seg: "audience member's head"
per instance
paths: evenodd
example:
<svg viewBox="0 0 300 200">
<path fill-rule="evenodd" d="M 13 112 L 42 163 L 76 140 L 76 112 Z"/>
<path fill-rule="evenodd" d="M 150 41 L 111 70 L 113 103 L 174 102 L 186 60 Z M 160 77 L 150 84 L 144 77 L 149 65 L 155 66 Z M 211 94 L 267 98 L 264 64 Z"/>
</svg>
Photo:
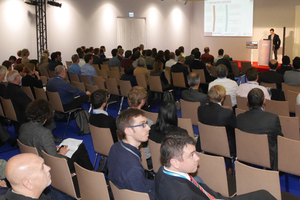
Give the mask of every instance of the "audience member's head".
<svg viewBox="0 0 300 200">
<path fill-rule="evenodd" d="M 96 55 L 100 55 L 100 49 L 99 48 L 95 48 L 94 51 L 95 56 Z"/>
<path fill-rule="evenodd" d="M 194 51 L 195 60 L 196 59 L 200 59 L 201 55 L 201 52 L 199 51 Z"/>
<path fill-rule="evenodd" d="M 150 57 L 152 54 L 152 50 L 148 49 L 147 51 L 146 49 L 146 56 Z"/>
<path fill-rule="evenodd" d="M 246 73 L 246 77 L 248 81 L 257 81 L 258 77 L 258 72 L 257 68 L 254 67 L 250 67 L 252 68 L 247 69 Z"/>
<path fill-rule="evenodd" d="M 164 51 L 165 59 L 167 62 L 170 58 L 170 51 L 168 49 Z"/>
<path fill-rule="evenodd" d="M 184 48 L 185 47 L 181 46 L 178 48 L 181 52 L 182 53 L 184 53 Z"/>
<path fill-rule="evenodd" d="M 18 51 L 17 52 L 18 57 L 22 57 L 22 50 L 20 50 Z"/>
<path fill-rule="evenodd" d="M 165 131 L 165 130 L 171 126 L 178 126 L 177 108 L 175 102 L 173 101 L 163 101 L 159 109 L 158 116 L 156 123 L 158 131 L 161 132 Z"/>
<path fill-rule="evenodd" d="M 28 153 L 23 153 L 12 157 L 7 163 L 6 168 L 6 176 L 12 187 L 12 190 L 16 193 L 24 196 L 33 198 L 38 199 L 42 193 L 45 188 L 51 184 L 50 167 L 44 164 L 44 160 L 40 157 L 34 154 Z"/>
<path fill-rule="evenodd" d="M 58 60 L 58 56 L 57 52 L 53 52 L 52 54 L 51 52 L 51 60 L 57 62 Z"/>
<path fill-rule="evenodd" d="M 135 86 L 129 91 L 128 96 L 128 103 L 131 108 L 136 108 L 140 109 L 146 102 L 147 97 L 147 93 L 146 89 L 140 86 Z"/>
<path fill-rule="evenodd" d="M 34 64 L 35 67 L 37 68 L 39 64 L 37 59 L 32 59 L 28 62 Z"/>
<path fill-rule="evenodd" d="M 3 66 L 0 66 L 0 81 L 2 82 L 3 81 L 5 77 L 7 72 L 7 68 Z"/>
<path fill-rule="evenodd" d="M 111 53 L 113 57 L 116 57 L 118 52 L 118 50 L 116 49 L 112 49 Z"/>
<path fill-rule="evenodd" d="M 24 72 L 27 74 L 33 75 L 31 74 L 34 73 L 35 69 L 35 65 L 31 63 L 28 63 L 25 65 Z"/>
<path fill-rule="evenodd" d="M 278 67 L 278 63 L 277 60 L 273 59 L 272 58 L 269 62 L 269 66 L 271 70 L 272 69 L 274 70 Z"/>
<path fill-rule="evenodd" d="M 10 70 L 12 71 L 8 72 L 7 77 L 7 81 L 14 84 L 19 85 L 21 80 L 19 72 L 16 70 Z"/>
<path fill-rule="evenodd" d="M 51 55 L 50 54 L 48 49 L 46 49 L 42 52 L 48 55 L 47 56 Z"/>
<path fill-rule="evenodd" d="M 17 70 L 21 75 L 21 72 L 24 72 L 25 65 L 20 63 L 21 64 L 18 64 L 14 66 L 14 70 Z"/>
<path fill-rule="evenodd" d="M 80 59 L 83 59 L 85 54 L 83 53 L 85 52 L 82 51 L 78 52 L 78 55 Z"/>
<path fill-rule="evenodd" d="M 141 51 L 145 50 L 144 49 L 144 45 L 143 44 L 139 44 L 141 45 L 139 46 Z"/>
<path fill-rule="evenodd" d="M 52 119 L 53 115 L 53 110 L 51 106 L 48 101 L 41 99 L 40 100 L 36 100 L 32 102 L 29 104 L 28 105 L 26 109 L 26 116 L 28 120 L 34 122 L 41 123 L 43 124 Z"/>
<path fill-rule="evenodd" d="M 196 88 L 199 87 L 200 81 L 200 75 L 194 72 L 191 72 L 187 77 L 188 84 L 193 88 L 196 87 Z"/>
<path fill-rule="evenodd" d="M 205 47 L 204 50 L 205 53 L 209 53 L 210 50 L 209 47 Z"/>
<path fill-rule="evenodd" d="M 122 56 L 124 52 L 125 51 L 121 48 L 118 49 L 118 53 L 121 57 Z"/>
<path fill-rule="evenodd" d="M 41 53 L 40 60 L 41 65 L 43 63 L 47 63 L 48 61 L 48 54 L 47 53 L 43 53 L 42 55 Z"/>
<path fill-rule="evenodd" d="M 157 54 L 157 57 L 156 58 L 160 60 L 164 58 L 164 52 L 161 50 L 159 50 Z"/>
<path fill-rule="evenodd" d="M 91 94 L 91 102 L 94 109 L 98 109 L 102 107 L 102 110 L 105 106 L 107 101 L 107 95 L 105 90 L 97 89 L 99 90 L 97 90 Z"/>
<path fill-rule="evenodd" d="M 225 59 L 229 60 L 230 58 L 231 57 L 227 54 L 226 54 L 222 57 Z"/>
<path fill-rule="evenodd" d="M 155 60 L 154 64 L 153 65 L 153 70 L 152 71 L 153 73 L 157 73 L 163 71 L 163 63 L 159 60 Z"/>
<path fill-rule="evenodd" d="M 196 153 L 195 144 L 195 143 L 194 139 L 189 136 L 185 133 L 174 132 L 167 135 L 162 142 L 160 150 L 162 161 L 164 166 L 173 171 L 187 173 L 193 173 L 197 171 L 199 158 Z"/>
<path fill-rule="evenodd" d="M 181 56 L 178 57 L 178 62 L 182 63 L 182 65 L 185 61 L 185 57 Z"/>
<path fill-rule="evenodd" d="M 295 57 L 293 60 L 293 65 L 294 69 L 300 69 L 300 57 Z"/>
<path fill-rule="evenodd" d="M 219 49 L 218 51 L 218 55 L 221 56 L 223 56 L 224 52 L 224 50 L 223 49 Z"/>
<path fill-rule="evenodd" d="M 100 49 L 101 50 L 102 49 L 104 53 L 106 50 L 105 46 L 101 46 Z"/>
<path fill-rule="evenodd" d="M 282 57 L 282 64 L 288 66 L 286 65 L 290 65 L 290 60 L 289 56 L 286 56 L 286 55 Z"/>
<path fill-rule="evenodd" d="M 93 59 L 92 55 L 90 54 L 88 54 L 84 56 L 84 59 L 86 63 L 90 63 L 90 65 Z"/>
<path fill-rule="evenodd" d="M 250 108 L 261 108 L 263 105 L 265 101 L 264 96 L 264 94 L 262 90 L 258 88 L 253 88 L 253 89 L 249 91 L 247 98 L 248 98 L 248 103 Z"/>
<path fill-rule="evenodd" d="M 131 50 L 127 50 L 125 53 L 125 58 L 129 58 L 128 59 L 131 57 L 132 53 L 132 51 Z"/>
<path fill-rule="evenodd" d="M 222 103 L 224 101 L 226 94 L 226 90 L 223 86 L 219 85 L 216 85 L 212 87 L 211 88 L 208 93 L 208 96 L 211 102 L 218 103 Z"/>
<path fill-rule="evenodd" d="M 59 51 L 55 52 L 57 53 L 58 61 L 62 61 L 62 59 L 61 52 Z"/>
<path fill-rule="evenodd" d="M 122 47 L 123 46 L 119 45 L 118 44 L 117 49 L 122 49 Z"/>
<path fill-rule="evenodd" d="M 23 50 L 22 48 L 22 56 L 24 56 L 28 57 L 30 53 L 28 49 L 24 48 Z"/>
<path fill-rule="evenodd" d="M 55 67 L 55 74 L 58 76 L 62 77 L 64 80 L 66 76 L 66 70 L 64 66 L 63 65 L 59 65 Z"/>
<path fill-rule="evenodd" d="M 12 69 L 12 63 L 10 61 L 6 60 L 4 61 L 3 61 L 2 65 L 6 67 L 8 71 L 11 71 Z"/>
<path fill-rule="evenodd" d="M 71 59 L 74 64 L 78 64 L 79 62 L 79 56 L 77 54 L 73 54 L 71 58 Z"/>
<path fill-rule="evenodd" d="M 175 57 L 175 53 L 174 52 L 170 52 L 170 57 L 169 55 L 170 59 L 173 59 L 174 61 Z"/>
<path fill-rule="evenodd" d="M 137 65 L 138 67 L 142 67 L 146 68 L 146 66 L 147 68 L 146 63 L 144 58 L 139 58 L 137 61 Z M 138 51 L 137 50 L 137 52 L 138 52 Z"/>
<path fill-rule="evenodd" d="M 118 130 L 123 139 L 129 140 L 134 142 L 137 143 L 146 142 L 148 139 L 149 127 L 146 122 L 147 122 L 147 120 L 144 115 L 144 113 L 142 110 L 129 108 L 129 109 L 122 111 L 120 115 L 118 117 L 116 121 L 117 127 Z"/>
<path fill-rule="evenodd" d="M 175 50 L 175 54 L 178 58 L 181 54 L 181 51 L 178 49 Z"/>
<path fill-rule="evenodd" d="M 225 66 L 227 65 L 221 64 L 219 65 L 218 65 L 216 69 L 217 75 L 218 78 L 222 78 L 227 77 L 228 71 L 227 67 Z"/>
<path fill-rule="evenodd" d="M 152 57 L 155 58 L 157 57 L 157 50 L 158 49 L 154 48 L 152 50 Z"/>
<path fill-rule="evenodd" d="M 9 58 L 9 61 L 13 64 L 16 62 L 17 58 L 15 56 L 11 55 Z"/>
<path fill-rule="evenodd" d="M 133 55 L 135 60 L 140 58 L 141 54 L 140 55 L 140 51 L 135 51 Z"/>
</svg>

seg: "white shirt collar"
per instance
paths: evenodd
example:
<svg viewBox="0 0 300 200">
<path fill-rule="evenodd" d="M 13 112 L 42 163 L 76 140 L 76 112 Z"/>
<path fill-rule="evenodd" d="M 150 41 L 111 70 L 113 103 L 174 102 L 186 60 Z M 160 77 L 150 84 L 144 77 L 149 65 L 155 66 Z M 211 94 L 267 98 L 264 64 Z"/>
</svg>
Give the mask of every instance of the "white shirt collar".
<svg viewBox="0 0 300 200">
<path fill-rule="evenodd" d="M 168 169 L 164 166 L 164 170 L 177 174 L 184 176 L 186 179 L 190 180 L 190 176 L 186 173 L 173 171 Z"/>
<path fill-rule="evenodd" d="M 104 114 L 108 116 L 108 113 L 105 111 L 101 109 L 93 109 L 93 114 Z"/>
</svg>

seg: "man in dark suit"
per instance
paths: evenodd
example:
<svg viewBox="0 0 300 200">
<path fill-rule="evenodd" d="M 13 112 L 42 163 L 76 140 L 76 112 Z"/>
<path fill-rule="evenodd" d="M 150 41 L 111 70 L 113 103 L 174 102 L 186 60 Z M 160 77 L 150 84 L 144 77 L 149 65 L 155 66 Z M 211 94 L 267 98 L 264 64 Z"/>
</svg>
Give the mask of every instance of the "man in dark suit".
<svg viewBox="0 0 300 200">
<path fill-rule="evenodd" d="M 266 112 L 263 109 L 265 102 L 264 94 L 262 90 L 258 88 L 253 88 L 248 94 L 248 103 L 250 110 L 237 116 L 236 123 L 238 129 L 245 132 L 257 134 L 267 134 L 268 136 L 269 147 L 270 155 L 270 160 L 271 166 L 273 170 L 278 170 L 277 153 L 277 135 L 283 136 L 281 131 L 281 127 L 278 115 L 272 113 Z"/>
<path fill-rule="evenodd" d="M 211 189 L 203 182 L 201 178 L 197 177 L 201 182 L 197 182 L 194 177 L 188 174 L 197 172 L 199 158 L 196 153 L 195 148 L 195 144 L 194 139 L 183 133 L 171 133 L 163 140 L 160 151 L 163 164 L 160 168 L 155 177 L 155 184 L 156 200 L 176 200 L 183 199 L 190 200 L 195 199 L 199 200 L 220 199 L 232 199 L 236 200 L 241 199 L 265 199 L 276 199 L 266 191 L 262 190 L 249 193 L 231 198 L 227 198 Z"/>
<path fill-rule="evenodd" d="M 178 62 L 174 65 L 171 68 L 171 72 L 177 73 L 178 72 L 182 72 L 184 76 L 186 87 L 189 87 L 187 80 L 188 73 L 189 75 L 188 69 L 185 65 L 184 67 L 185 58 L 183 56 L 179 56 L 178 58 Z M 171 75 L 171 82 L 173 86 L 173 80 Z"/>
<path fill-rule="evenodd" d="M 217 65 L 223 64 L 227 67 L 228 71 L 228 78 L 230 78 L 234 80 L 234 76 L 232 67 L 230 62 L 229 59 L 230 58 L 229 55 L 226 54 L 222 57 L 224 58 L 219 59 L 216 63 L 216 66 L 219 66 Z"/>
<path fill-rule="evenodd" d="M 276 83 L 277 87 L 277 89 L 281 89 L 281 84 L 283 81 L 283 75 L 276 72 L 277 66 L 278 68 L 278 64 L 277 60 L 273 59 L 272 58 L 269 62 L 270 71 L 261 72 L 257 75 L 259 76 L 258 83 L 260 84 L 261 82 L 270 83 Z"/>
<path fill-rule="evenodd" d="M 101 64 L 103 64 L 103 62 L 101 58 L 100 57 L 100 49 L 99 48 L 95 48 L 94 51 L 95 56 L 93 58 L 93 64 L 98 64 L 99 68 L 100 70 L 101 68 Z"/>
<path fill-rule="evenodd" d="M 231 156 L 236 156 L 235 136 L 235 132 L 234 130 L 236 127 L 236 118 L 232 110 L 225 108 L 222 107 L 222 104 L 225 98 L 226 94 L 226 90 L 223 86 L 219 85 L 214 85 L 209 91 L 208 96 L 210 100 L 209 104 L 204 106 L 200 106 L 198 109 L 198 119 L 201 123 L 214 126 L 224 126 L 226 129 L 228 140 Z M 225 159 L 225 160 L 227 164 L 228 171 L 232 173 L 232 163 L 230 159 Z M 197 151 L 200 150 L 200 137 L 198 137 L 197 146 Z"/>
<path fill-rule="evenodd" d="M 211 76 L 206 67 L 205 63 L 201 61 L 200 62 L 200 58 L 201 54 L 200 51 L 195 51 L 197 52 L 194 52 L 195 59 L 190 63 L 189 68 L 190 66 L 190 70 L 192 73 L 193 69 L 203 69 L 204 71 L 206 82 L 208 83 L 216 79 L 215 77 Z"/>
<path fill-rule="evenodd" d="M 280 36 L 274 33 L 274 29 L 272 27 L 270 30 L 270 35 L 268 37 L 269 40 L 273 40 L 272 41 L 273 48 L 272 49 L 274 52 L 275 59 L 277 60 L 277 52 L 280 46 L 281 42 L 280 38 L 278 37 Z"/>
<path fill-rule="evenodd" d="M 206 105 L 209 101 L 208 96 L 205 94 L 201 92 L 199 92 L 200 76 L 200 75 L 193 72 L 191 72 L 187 77 L 188 83 L 190 86 L 191 87 L 187 90 L 182 91 L 182 96 L 183 100 L 193 102 L 200 102 L 202 107 L 202 105 Z"/>
<path fill-rule="evenodd" d="M 283 76 L 285 72 L 288 71 L 293 70 L 293 68 L 290 64 L 290 60 L 289 56 L 286 56 L 286 55 L 282 57 L 282 63 L 279 69 L 276 70 L 276 72 L 282 74 Z"/>
<path fill-rule="evenodd" d="M 295 57 L 293 60 L 293 70 L 287 71 L 285 72 L 284 77 L 284 82 L 289 85 L 294 85 L 299 86 L 300 84 L 300 57 Z"/>
</svg>

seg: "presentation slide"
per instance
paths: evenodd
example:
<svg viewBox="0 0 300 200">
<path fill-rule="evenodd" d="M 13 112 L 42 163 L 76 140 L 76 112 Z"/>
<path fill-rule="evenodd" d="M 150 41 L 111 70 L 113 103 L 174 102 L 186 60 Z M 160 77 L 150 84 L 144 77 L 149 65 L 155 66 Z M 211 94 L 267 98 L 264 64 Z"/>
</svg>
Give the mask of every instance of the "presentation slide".
<svg viewBox="0 0 300 200">
<path fill-rule="evenodd" d="M 206 0 L 204 10 L 204 36 L 232 36 L 251 37 L 253 32 L 253 6 L 254 0 Z"/>
</svg>

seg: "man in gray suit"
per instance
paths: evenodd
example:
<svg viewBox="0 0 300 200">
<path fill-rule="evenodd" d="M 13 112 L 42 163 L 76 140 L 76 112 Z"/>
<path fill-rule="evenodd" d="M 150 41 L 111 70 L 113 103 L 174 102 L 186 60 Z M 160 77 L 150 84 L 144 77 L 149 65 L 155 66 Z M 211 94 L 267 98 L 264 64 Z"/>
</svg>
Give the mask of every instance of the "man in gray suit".
<svg viewBox="0 0 300 200">
<path fill-rule="evenodd" d="M 293 66 L 294 70 L 288 71 L 287 70 L 284 74 L 284 82 L 289 85 L 300 85 L 300 57 L 295 57 L 293 61 Z"/>
<path fill-rule="evenodd" d="M 187 101 L 196 102 L 200 102 L 201 104 L 201 106 L 206 104 L 209 103 L 209 99 L 207 95 L 201 92 L 199 92 L 200 76 L 200 75 L 193 72 L 191 72 L 187 77 L 188 83 L 190 86 L 191 87 L 187 90 L 185 90 L 182 92 L 182 96 L 183 100 Z"/>
</svg>

